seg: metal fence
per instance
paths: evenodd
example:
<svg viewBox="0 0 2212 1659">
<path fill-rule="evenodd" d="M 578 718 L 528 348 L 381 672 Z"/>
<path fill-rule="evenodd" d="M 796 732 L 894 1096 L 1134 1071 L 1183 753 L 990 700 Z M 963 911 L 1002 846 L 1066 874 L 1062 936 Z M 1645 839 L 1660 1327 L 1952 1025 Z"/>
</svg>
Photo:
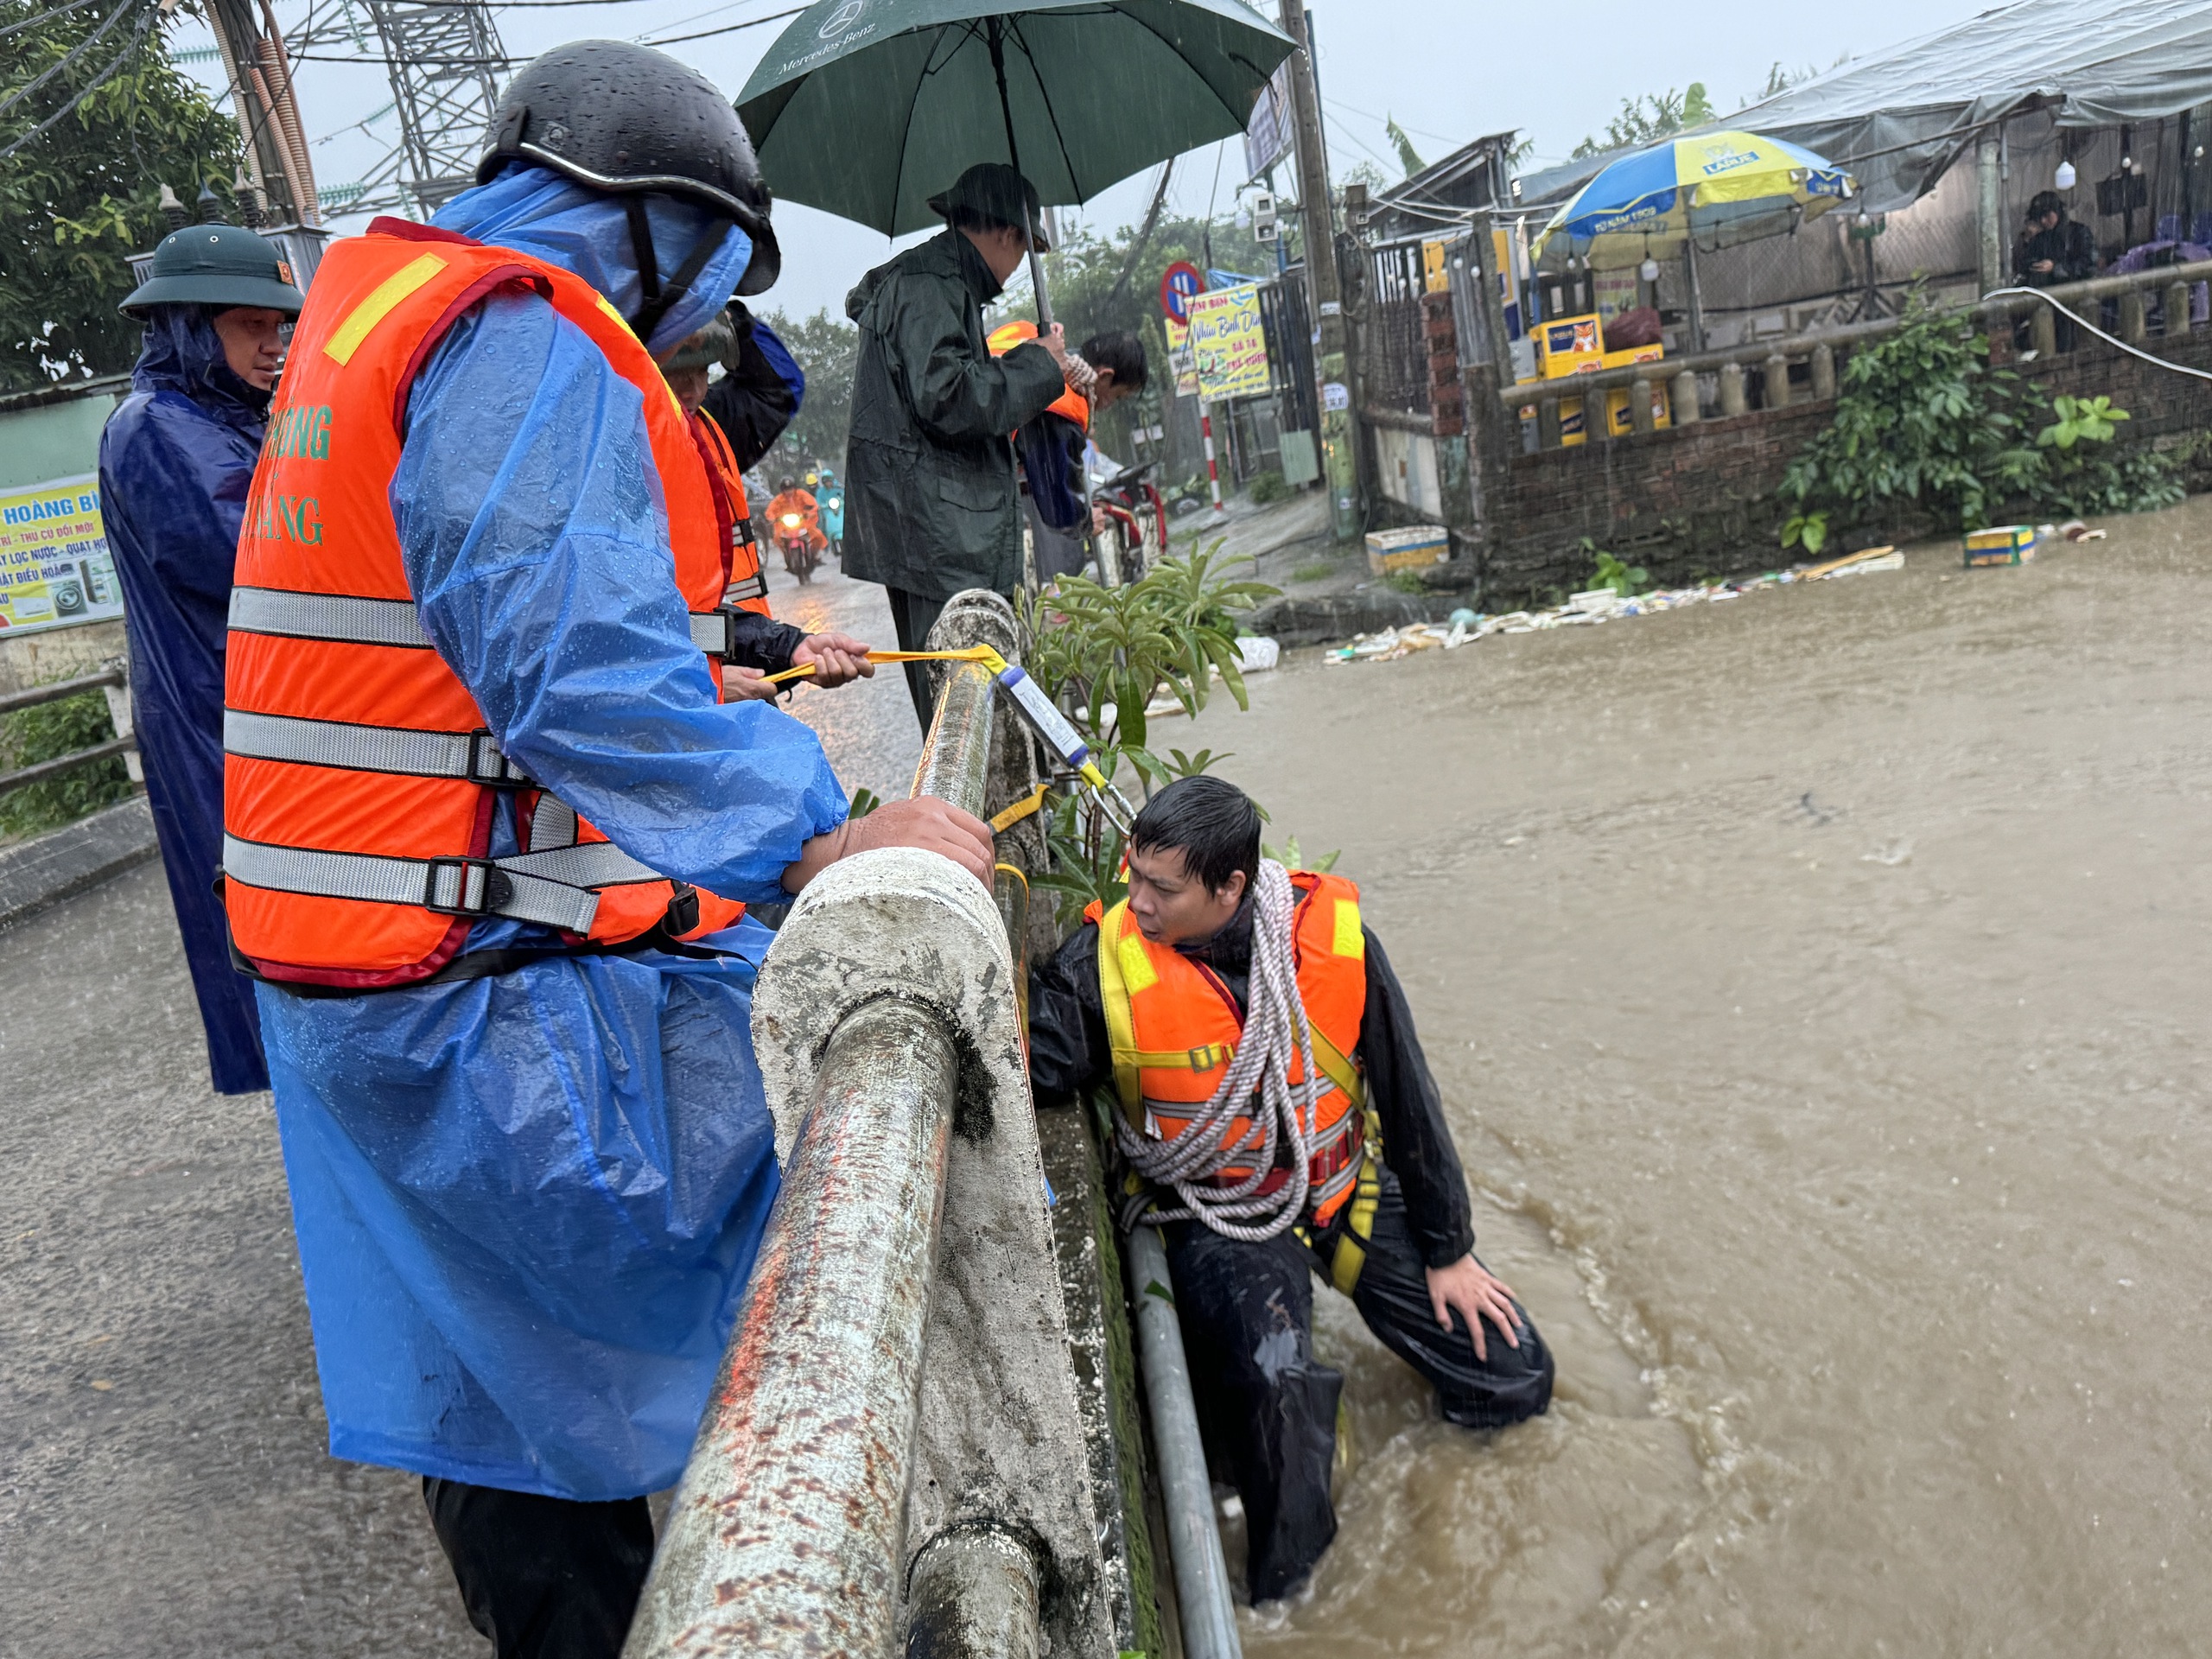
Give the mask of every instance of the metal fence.
<svg viewBox="0 0 2212 1659">
<path fill-rule="evenodd" d="M 1368 406 L 1425 415 L 1431 410 L 1429 359 L 1421 302 L 1426 286 L 1421 245 L 1415 241 L 1366 250 L 1365 293 L 1360 321 L 1359 350 L 1363 400 Z"/>
<path fill-rule="evenodd" d="M 0 695 L 0 715 L 73 696 L 94 690 L 108 690 L 111 713 L 119 733 L 116 737 L 85 748 L 0 773 L 0 792 L 44 781 L 96 761 L 136 751 L 136 744 L 128 710 L 126 669 L 118 662 L 92 674 Z"/>
</svg>

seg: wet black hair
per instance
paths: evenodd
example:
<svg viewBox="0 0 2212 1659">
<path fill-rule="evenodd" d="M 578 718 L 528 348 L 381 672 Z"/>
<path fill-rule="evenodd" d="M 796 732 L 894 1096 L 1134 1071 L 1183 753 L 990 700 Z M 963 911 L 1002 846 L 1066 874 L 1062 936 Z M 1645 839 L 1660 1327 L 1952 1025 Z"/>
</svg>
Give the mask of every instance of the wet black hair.
<svg viewBox="0 0 2212 1659">
<path fill-rule="evenodd" d="M 1143 391 L 1147 380 L 1147 365 L 1143 346 L 1136 334 L 1126 331 L 1112 331 L 1091 336 L 1080 348 L 1080 354 L 1094 370 L 1112 370 L 1116 386 L 1135 393 Z"/>
<path fill-rule="evenodd" d="M 1179 849 L 1188 874 L 1202 881 L 1210 893 L 1218 892 L 1236 871 L 1244 874 L 1248 890 L 1255 880 L 1260 856 L 1261 817 L 1256 805 L 1241 789 L 1222 779 L 1201 775 L 1176 779 L 1156 794 L 1135 817 L 1128 842 L 1131 853 Z"/>
<path fill-rule="evenodd" d="M 2060 195 L 2054 190 L 2044 190 L 2036 194 L 2029 204 L 2027 217 L 2031 221 L 2038 221 L 2046 214 L 2056 213 L 2063 219 L 2066 217 L 2065 204 Z"/>
</svg>

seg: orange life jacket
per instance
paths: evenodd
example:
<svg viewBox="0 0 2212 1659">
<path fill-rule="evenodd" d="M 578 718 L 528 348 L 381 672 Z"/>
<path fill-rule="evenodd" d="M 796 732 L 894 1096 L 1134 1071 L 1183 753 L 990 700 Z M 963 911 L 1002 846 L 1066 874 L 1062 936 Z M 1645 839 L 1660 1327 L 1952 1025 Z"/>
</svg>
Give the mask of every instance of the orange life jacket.
<svg viewBox="0 0 2212 1659">
<path fill-rule="evenodd" d="M 725 433 L 703 409 L 692 411 L 689 418 L 693 435 L 709 462 L 710 474 L 721 495 L 717 512 L 723 520 L 728 550 L 728 568 L 721 602 L 766 616 L 771 614 L 766 579 L 761 571 L 759 546 L 752 531 L 747 498 L 742 474 Z"/>
<path fill-rule="evenodd" d="M 1034 321 L 1015 321 L 1002 325 L 987 336 L 987 345 L 993 356 L 1002 356 L 1020 345 L 1037 339 L 1039 332 Z M 1091 410 L 1088 398 L 1069 387 L 1048 408 L 1048 411 L 1076 423 L 1080 429 L 1089 432 Z"/>
<path fill-rule="evenodd" d="M 559 928 L 575 944 L 615 944 L 656 931 L 692 935 L 729 925 L 743 907 L 665 879 L 618 849 L 506 760 L 468 691 L 429 645 L 416 614 L 389 499 L 414 375 L 454 321 L 495 289 L 524 288 L 548 300 L 639 391 L 673 550 L 672 571 L 720 696 L 719 652 L 731 625 L 720 610 L 728 552 L 705 461 L 667 384 L 613 305 L 575 275 L 526 256 L 409 222 L 378 219 L 367 234 L 332 244 L 300 319 L 246 505 L 231 607 L 226 674 L 224 889 L 234 950 L 264 978 L 354 989 L 417 982 L 452 968 L 475 920 L 502 916 Z M 521 853 L 494 861 L 487 855 L 496 798 L 513 792 Z"/>
<path fill-rule="evenodd" d="M 1146 941 L 1123 901 L 1107 911 L 1094 904 L 1084 915 L 1099 926 L 1098 973 L 1117 1093 L 1132 1128 L 1168 1141 L 1185 1132 L 1216 1090 L 1242 1036 L 1245 1016 L 1221 976 L 1172 948 Z M 1307 1214 L 1315 1226 L 1325 1227 L 1351 1194 L 1361 1171 L 1365 1117 L 1363 1084 L 1351 1055 L 1358 1042 L 1365 995 L 1364 952 L 1357 887 L 1340 876 L 1303 871 L 1290 874 L 1296 900 L 1293 928 L 1298 982 L 1311 1029 L 1315 1063 L 1328 1081 L 1306 1126 L 1312 1151 Z M 1249 1117 L 1236 1117 L 1223 1144 L 1232 1147 L 1252 1128 Z M 1215 1181 L 1226 1186 L 1249 1179 L 1248 1166 L 1222 1170 Z M 1288 1179 L 1280 1168 L 1258 1191 L 1273 1191 Z M 1303 1083 L 1302 1065 L 1292 1061 L 1290 1082 Z"/>
</svg>

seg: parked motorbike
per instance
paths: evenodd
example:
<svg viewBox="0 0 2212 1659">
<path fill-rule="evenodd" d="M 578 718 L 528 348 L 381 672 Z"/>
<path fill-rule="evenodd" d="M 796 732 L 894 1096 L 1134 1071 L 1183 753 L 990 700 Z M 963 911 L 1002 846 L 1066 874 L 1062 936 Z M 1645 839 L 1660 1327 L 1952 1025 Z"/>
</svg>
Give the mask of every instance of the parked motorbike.
<svg viewBox="0 0 2212 1659">
<path fill-rule="evenodd" d="M 1164 499 L 1147 476 L 1155 463 L 1148 462 L 1125 469 L 1093 488 L 1094 523 L 1101 533 L 1117 535 L 1122 553 L 1120 563 L 1124 582 L 1135 582 L 1166 554 L 1169 546 L 1167 514 Z"/>
</svg>

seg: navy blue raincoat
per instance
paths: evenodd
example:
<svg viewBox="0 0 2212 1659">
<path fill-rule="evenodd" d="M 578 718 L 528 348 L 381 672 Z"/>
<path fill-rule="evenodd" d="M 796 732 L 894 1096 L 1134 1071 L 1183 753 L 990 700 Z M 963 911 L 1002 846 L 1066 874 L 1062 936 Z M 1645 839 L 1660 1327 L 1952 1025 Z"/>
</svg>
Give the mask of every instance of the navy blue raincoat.
<svg viewBox="0 0 2212 1659">
<path fill-rule="evenodd" d="M 106 536 L 124 586 L 135 728 L 155 826 L 206 1032 L 213 1085 L 219 1093 L 245 1093 L 270 1087 L 251 983 L 232 968 L 224 912 L 212 888 L 219 861 L 223 792 L 222 720 L 227 610 L 238 534 L 270 398 L 231 372 L 205 307 L 179 304 L 153 307 L 130 394 L 103 432 L 99 458 L 100 494 Z"/>
</svg>

